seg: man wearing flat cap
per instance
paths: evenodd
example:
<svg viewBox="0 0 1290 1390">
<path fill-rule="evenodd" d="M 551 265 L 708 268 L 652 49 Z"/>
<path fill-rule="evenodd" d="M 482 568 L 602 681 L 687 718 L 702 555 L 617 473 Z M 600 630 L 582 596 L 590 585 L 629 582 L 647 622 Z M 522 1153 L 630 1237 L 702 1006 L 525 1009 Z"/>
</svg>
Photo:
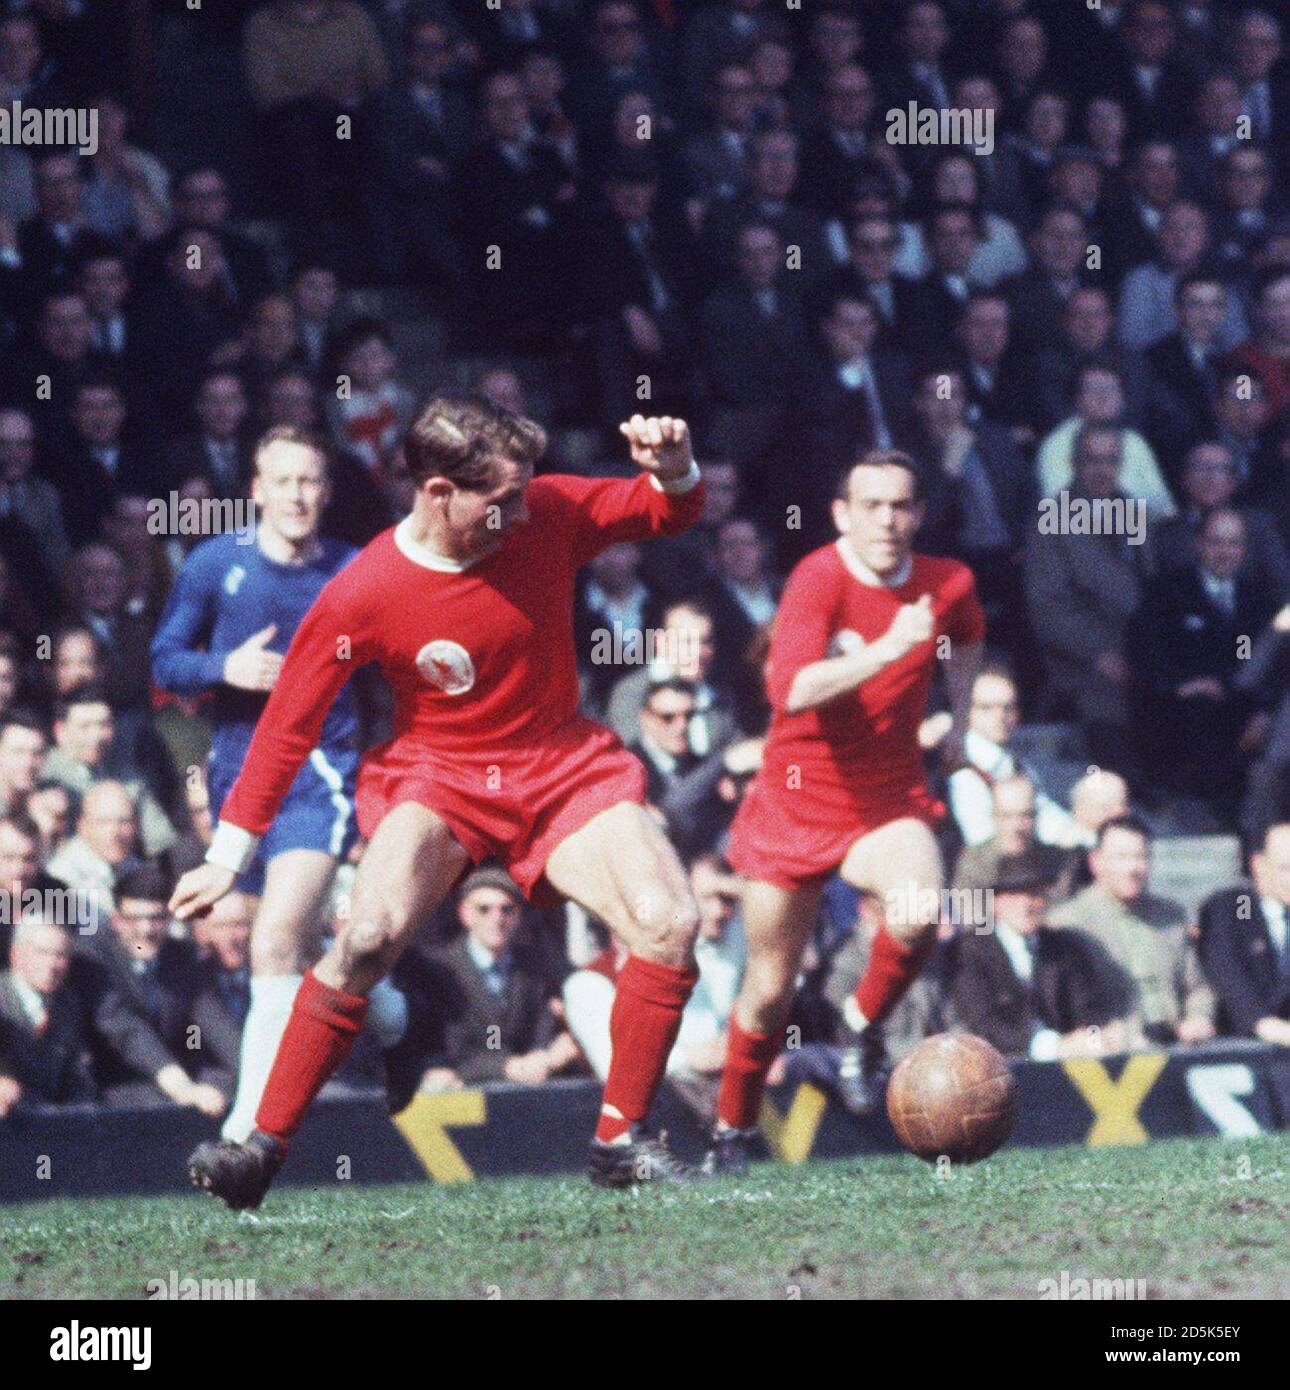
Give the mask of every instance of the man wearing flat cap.
<svg viewBox="0 0 1290 1390">
<path fill-rule="evenodd" d="M 994 876 L 991 908 L 982 927 L 964 927 L 957 939 L 951 993 L 954 1010 L 966 1030 L 984 1038 L 1006 1055 L 1020 1055 L 1039 1060 L 1095 1055 L 1116 1049 L 1118 1039 L 1104 1026 L 1115 1016 L 1114 1002 L 1104 998 L 1091 955 L 1092 947 L 1073 933 L 1056 931 L 1046 925 L 1047 897 L 1053 878 L 1032 855 L 1001 858 Z"/>
</svg>

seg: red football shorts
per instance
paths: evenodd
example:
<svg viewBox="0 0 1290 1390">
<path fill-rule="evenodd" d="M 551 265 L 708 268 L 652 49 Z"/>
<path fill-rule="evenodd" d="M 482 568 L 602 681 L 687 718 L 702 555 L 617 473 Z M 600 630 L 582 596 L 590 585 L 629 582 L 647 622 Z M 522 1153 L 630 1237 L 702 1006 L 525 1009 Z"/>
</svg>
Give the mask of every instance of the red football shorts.
<svg viewBox="0 0 1290 1390">
<path fill-rule="evenodd" d="M 856 841 L 894 820 L 910 817 L 921 820 L 934 828 L 946 809 L 922 784 L 913 784 L 904 791 L 863 806 L 842 795 L 826 803 L 798 789 L 780 792 L 757 778 L 749 786 L 731 827 L 727 858 L 740 875 L 794 892 L 835 872 Z"/>
<path fill-rule="evenodd" d="M 604 810 L 622 801 L 645 802 L 645 773 L 641 764 L 609 729 L 579 715 L 533 745 L 471 757 L 435 755 L 413 741 L 395 739 L 370 751 L 360 769 L 356 797 L 358 826 L 366 838 L 395 806 L 412 800 L 439 815 L 475 862 L 488 858 L 499 858 L 527 896 L 532 898 L 550 854 L 561 841 Z M 538 889 L 538 901 L 551 903 L 556 897 L 545 885 Z"/>
</svg>

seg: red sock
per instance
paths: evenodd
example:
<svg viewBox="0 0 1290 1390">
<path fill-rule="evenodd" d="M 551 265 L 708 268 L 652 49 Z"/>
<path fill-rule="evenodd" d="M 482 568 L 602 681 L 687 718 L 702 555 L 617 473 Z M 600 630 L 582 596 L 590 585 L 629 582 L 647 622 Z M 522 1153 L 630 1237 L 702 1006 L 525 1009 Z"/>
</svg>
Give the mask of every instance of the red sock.
<svg viewBox="0 0 1290 1390">
<path fill-rule="evenodd" d="M 611 1059 L 604 1090 L 602 1111 L 596 1130 L 596 1139 L 609 1142 L 646 1117 L 679 1030 L 682 1011 L 697 979 L 697 969 L 671 966 L 630 956 L 617 976 L 615 999 L 610 1017 Z M 605 1113 L 610 1106 L 619 1113 Z"/>
<path fill-rule="evenodd" d="M 256 1116 L 256 1127 L 286 1145 L 295 1134 L 310 1104 L 350 1052 L 368 1009 L 368 998 L 327 987 L 309 970 L 303 977 Z"/>
<path fill-rule="evenodd" d="M 928 931 L 913 945 L 905 945 L 892 936 L 883 924 L 878 930 L 871 944 L 867 967 L 858 985 L 854 996 L 860 1011 L 869 1023 L 879 1023 L 888 1016 L 918 975 L 935 943 L 935 931 Z"/>
<path fill-rule="evenodd" d="M 717 1103 L 717 1118 L 723 1123 L 737 1129 L 749 1129 L 757 1124 L 764 1092 L 766 1074 L 781 1048 L 785 1032 L 783 1028 L 770 1033 L 747 1032 L 741 1027 L 732 1010 L 728 1023 L 726 1056 Z"/>
</svg>

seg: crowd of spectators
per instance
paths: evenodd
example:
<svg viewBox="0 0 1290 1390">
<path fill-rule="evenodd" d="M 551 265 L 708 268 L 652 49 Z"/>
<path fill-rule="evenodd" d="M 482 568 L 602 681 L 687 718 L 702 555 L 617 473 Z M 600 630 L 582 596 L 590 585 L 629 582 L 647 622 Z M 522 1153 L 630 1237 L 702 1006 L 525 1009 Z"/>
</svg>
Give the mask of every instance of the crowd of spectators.
<svg viewBox="0 0 1290 1390">
<path fill-rule="evenodd" d="M 761 752 L 767 634 L 790 565 L 834 536 L 829 505 L 840 469 L 871 447 L 901 447 L 919 464 L 926 510 L 918 548 L 969 562 L 988 612 L 992 663 L 976 682 L 964 766 L 936 784 L 948 807 L 943 844 L 957 891 L 990 895 L 991 930 L 947 922 L 929 969 L 887 1028 L 893 1055 L 930 1030 L 965 1026 L 1011 1053 L 1051 1057 L 1233 1036 L 1290 1044 L 1290 57 L 1276 9 L 1219 0 L 830 0 L 793 10 L 765 0 L 500 0 L 293 0 L 156 9 L 157 30 L 236 59 L 241 78 L 219 100 L 254 136 L 246 162 L 223 168 L 206 131 L 158 129 L 157 107 L 118 90 L 122 37 L 108 0 L 8 0 L 0 5 L 0 100 L 98 112 L 96 153 L 0 146 L 0 877 L 0 1116 L 26 1100 L 227 1105 L 246 1006 L 251 899 L 236 893 L 185 934 L 164 913 L 170 885 L 209 840 L 202 703 L 162 696 L 150 680 L 148 644 L 176 572 L 204 533 L 172 524 L 177 505 L 242 501 L 255 437 L 280 424 L 325 434 L 334 487 L 324 531 L 361 545 L 406 512 L 411 494 L 399 440 L 428 387 L 466 385 L 543 421 L 553 442 L 545 467 L 601 473 L 625 468 L 616 425 L 637 410 L 689 419 L 708 488 L 702 521 L 683 537 L 609 548 L 585 570 L 574 618 L 586 710 L 610 724 L 647 766 L 649 799 L 687 862 L 702 911 L 701 978 L 670 1072 L 703 1103 L 742 963 L 738 881 L 720 858 L 728 825 Z M 603 1071 L 615 961 L 594 921 L 526 911 L 505 875 L 485 868 L 435 917 L 395 978 L 408 1003 L 401 1041 L 356 1052 L 349 1080 L 387 1079 L 392 1092 Z M 804 1043 L 777 1064 L 777 1077 L 821 1069 L 883 905 L 830 884 L 795 1016 Z M 1179 834 L 1236 837 L 1234 874 L 1208 884 L 1198 911 L 1149 891 L 1153 844 Z M 969 111 L 971 143 L 888 143 L 888 112 Z M 377 688 L 365 691 L 364 739 L 378 738 L 386 708 Z M 932 709 L 923 732 L 930 768 L 947 720 Z M 20 911 L 33 893 L 68 912 Z"/>
</svg>

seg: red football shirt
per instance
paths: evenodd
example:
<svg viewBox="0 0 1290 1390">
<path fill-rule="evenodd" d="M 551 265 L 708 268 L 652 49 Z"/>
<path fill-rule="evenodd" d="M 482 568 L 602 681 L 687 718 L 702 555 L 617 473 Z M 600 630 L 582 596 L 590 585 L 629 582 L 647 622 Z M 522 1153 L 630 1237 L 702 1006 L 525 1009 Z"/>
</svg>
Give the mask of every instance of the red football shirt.
<svg viewBox="0 0 1290 1390">
<path fill-rule="evenodd" d="M 404 523 L 379 535 L 325 586 L 297 630 L 238 777 L 221 810 L 221 821 L 258 835 L 267 830 L 301 766 L 314 746 L 332 699 L 358 666 L 377 660 L 395 696 L 395 739 L 441 755 L 477 758 L 534 746 L 577 714 L 579 691 L 572 625 L 575 574 L 579 567 L 610 544 L 679 533 L 697 519 L 704 499 L 701 483 L 684 492 L 665 493 L 644 473 L 632 481 L 547 475 L 534 479 L 528 490 L 530 522 L 511 533 L 496 551 L 464 568 L 448 566 L 408 538 Z"/>
<path fill-rule="evenodd" d="M 789 577 L 772 630 L 767 687 L 774 713 L 758 783 L 779 797 L 786 791 L 848 812 L 900 800 L 924 786 L 924 771 L 916 733 L 924 716 L 941 638 L 949 637 L 949 650 L 984 640 L 985 623 L 971 571 L 958 561 L 915 554 L 905 581 L 891 588 L 862 577 L 863 569 L 840 540 L 806 555 Z M 875 640 L 888 630 L 900 606 L 918 601 L 925 594 L 931 595 L 935 635 L 845 695 L 815 709 L 789 714 L 784 706 L 794 678 L 804 666 Z"/>
</svg>

